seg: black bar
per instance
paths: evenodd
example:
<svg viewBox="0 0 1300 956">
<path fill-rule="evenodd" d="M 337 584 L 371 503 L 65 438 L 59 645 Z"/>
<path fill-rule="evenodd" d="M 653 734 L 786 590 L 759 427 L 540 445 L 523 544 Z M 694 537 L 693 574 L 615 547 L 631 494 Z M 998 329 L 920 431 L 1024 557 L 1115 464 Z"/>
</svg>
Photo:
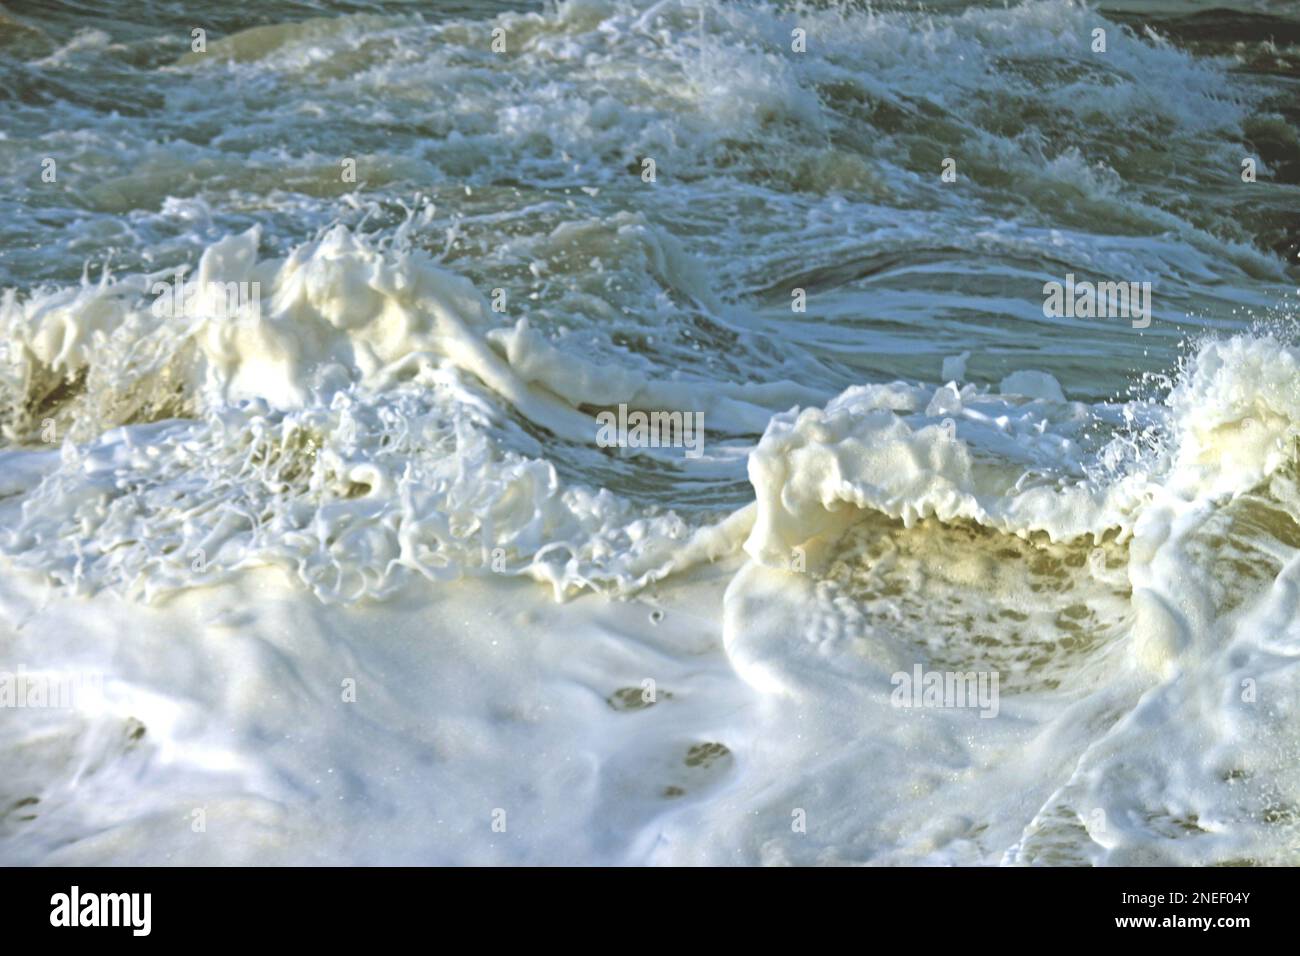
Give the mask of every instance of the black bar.
<svg viewBox="0 0 1300 956">
<path fill-rule="evenodd" d="M 859 869 L 677 870 L 332 868 L 198 869 L 103 869 L 9 869 L 0 871 L 3 923 L 12 954 L 25 939 L 134 940 L 270 945 L 335 946 L 350 939 L 372 943 L 403 934 L 449 943 L 463 932 L 487 942 L 518 932 L 538 943 L 547 936 L 628 945 L 670 945 L 684 929 L 721 932 L 734 942 L 779 932 L 827 933 L 848 928 L 864 942 L 882 942 L 891 931 L 917 932 L 917 943 L 1006 938 L 1008 934 L 1050 945 L 1087 940 L 1258 942 L 1289 931 L 1294 919 L 1294 869 Z M 126 926 L 52 926 L 60 895 L 70 900 L 73 885 L 87 916 L 87 895 L 149 893 L 148 935 L 141 933 L 144 897 L 134 911 L 117 904 Z"/>
</svg>

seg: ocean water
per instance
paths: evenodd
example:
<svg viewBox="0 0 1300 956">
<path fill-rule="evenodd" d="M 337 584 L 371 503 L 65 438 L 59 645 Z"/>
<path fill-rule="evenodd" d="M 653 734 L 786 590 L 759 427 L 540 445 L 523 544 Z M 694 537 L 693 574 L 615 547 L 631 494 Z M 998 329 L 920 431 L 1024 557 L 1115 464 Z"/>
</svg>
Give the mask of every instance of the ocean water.
<svg viewBox="0 0 1300 956">
<path fill-rule="evenodd" d="M 1300 2 L 787 3 L 585 0 L 556 3 L 274 2 L 237 10 L 167 0 L 3 1 L 0 35 L 0 691 L 0 862 L 1270 865 L 1300 863 L 1300 350 L 1294 317 L 1300 264 Z M 1050 309 L 1052 284 L 1125 283 L 1130 310 Z M 658 446 L 601 430 L 641 412 L 684 425 Z M 58 707 L 31 693 L 72 683 L 77 691 Z"/>
</svg>

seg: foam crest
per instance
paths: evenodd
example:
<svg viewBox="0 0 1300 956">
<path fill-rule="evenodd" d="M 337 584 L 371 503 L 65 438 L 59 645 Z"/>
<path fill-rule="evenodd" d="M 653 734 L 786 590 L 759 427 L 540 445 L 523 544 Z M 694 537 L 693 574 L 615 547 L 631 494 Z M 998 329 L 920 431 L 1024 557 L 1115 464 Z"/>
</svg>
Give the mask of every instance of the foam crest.
<svg viewBox="0 0 1300 956">
<path fill-rule="evenodd" d="M 1044 373 L 1018 372 L 1004 380 L 1002 397 L 951 384 L 934 391 L 904 384 L 852 387 L 822 409 L 795 410 L 774 417 L 748 464 L 758 503 L 757 523 L 745 547 L 752 557 L 775 566 L 787 565 L 791 549 L 855 521 L 858 510 L 867 509 L 911 523 L 932 516 L 946 522 L 969 521 L 1016 536 L 1043 532 L 1055 541 L 1132 530 L 1146 503 L 1166 495 L 1204 502 L 1247 492 L 1294 459 L 1300 423 L 1297 352 L 1269 335 L 1205 341 L 1189 358 L 1177 384 L 1163 403 L 1119 407 L 1091 406 L 1066 401 L 1054 379 Z M 1143 445 L 1131 430 L 1116 427 L 1126 421 L 1144 423 L 1149 444 Z"/>
</svg>

